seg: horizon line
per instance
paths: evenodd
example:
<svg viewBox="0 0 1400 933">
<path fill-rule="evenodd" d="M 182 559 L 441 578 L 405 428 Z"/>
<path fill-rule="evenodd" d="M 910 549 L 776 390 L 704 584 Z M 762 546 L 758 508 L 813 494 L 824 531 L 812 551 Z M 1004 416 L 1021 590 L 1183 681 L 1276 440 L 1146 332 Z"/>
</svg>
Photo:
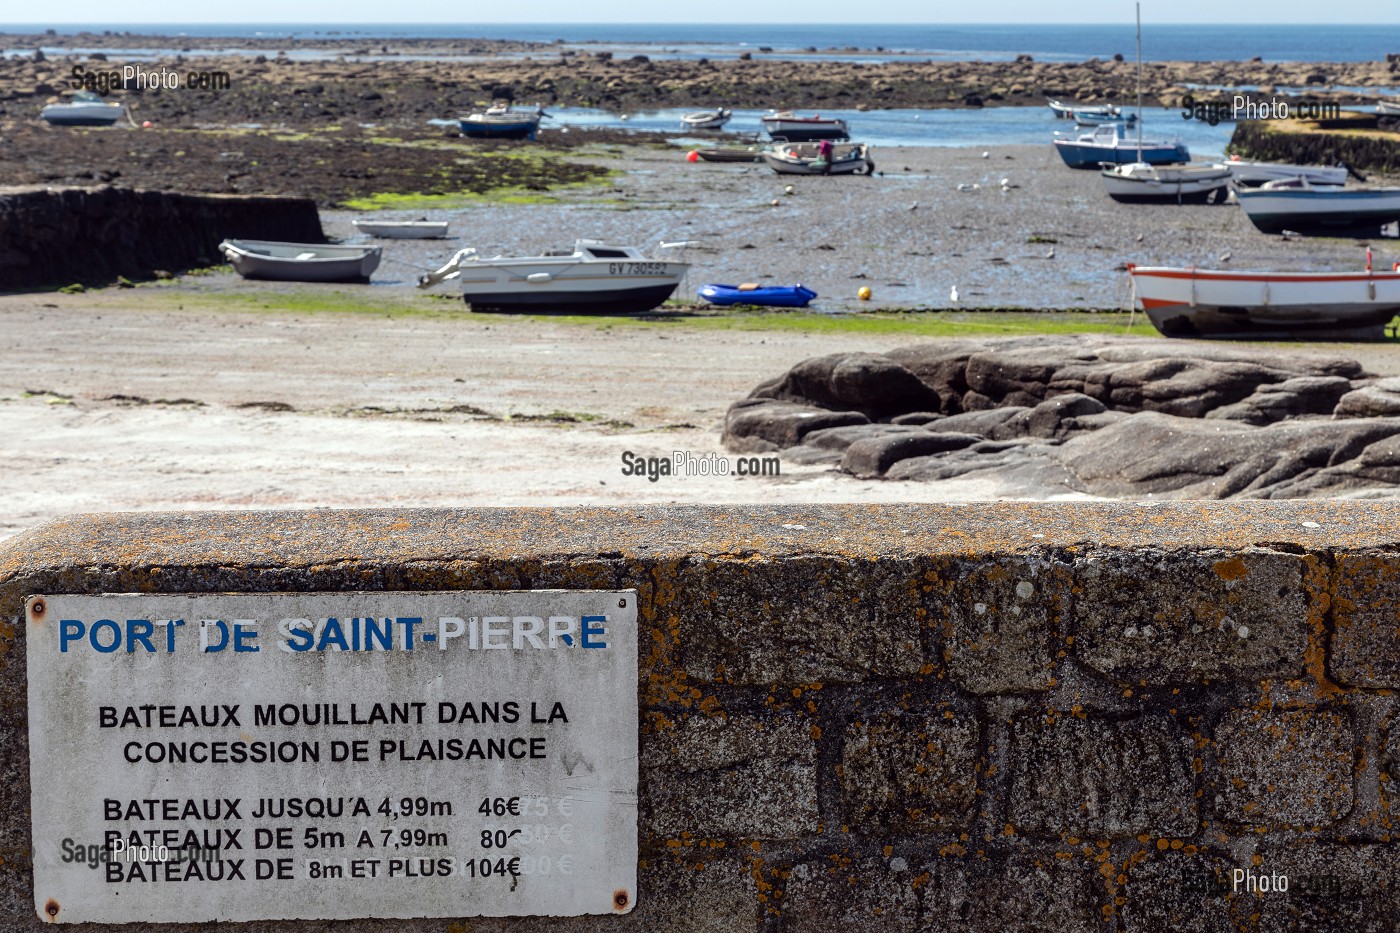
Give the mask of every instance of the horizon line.
<svg viewBox="0 0 1400 933">
<path fill-rule="evenodd" d="M 337 27 L 342 26 L 391 26 L 402 28 L 425 26 L 449 26 L 467 28 L 474 26 L 599 26 L 622 25 L 651 26 L 722 25 L 752 27 L 776 26 L 788 29 L 799 28 L 783 22 L 693 21 L 650 21 L 628 20 L 561 21 L 544 23 L 523 21 L 485 21 L 469 24 L 441 21 L 403 21 L 351 20 L 321 23 L 303 20 L 260 20 L 158 21 L 135 20 L 100 22 L 80 20 L 67 21 L 50 19 L 42 22 L 16 21 L 0 22 L 0 29 L 12 26 L 43 26 L 51 28 L 62 25 L 109 26 L 240 26 L 248 25 Z M 1119 26 L 1131 28 L 1133 24 L 1116 21 L 1052 22 L 1021 22 L 1016 23 L 972 21 L 935 22 L 908 20 L 880 21 L 882 22 L 814 21 L 802 24 L 806 26 L 896 26 L 924 25 L 929 26 L 1061 26 L 1066 27 L 1091 26 Z M 1273 21 L 1270 26 L 1400 26 L 1400 22 L 1376 21 L 1361 22 Z M 1242 26 L 1257 27 L 1258 23 L 1205 21 L 1175 22 L 1158 21 L 1153 25 L 1188 26 Z"/>
</svg>

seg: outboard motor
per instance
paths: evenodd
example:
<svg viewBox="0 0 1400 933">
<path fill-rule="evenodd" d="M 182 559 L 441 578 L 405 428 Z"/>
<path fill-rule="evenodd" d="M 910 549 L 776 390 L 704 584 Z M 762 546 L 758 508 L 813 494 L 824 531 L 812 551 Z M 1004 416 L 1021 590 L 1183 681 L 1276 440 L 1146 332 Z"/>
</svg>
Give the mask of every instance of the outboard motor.
<svg viewBox="0 0 1400 933">
<path fill-rule="evenodd" d="M 1366 182 L 1367 178 L 1359 172 L 1344 160 L 1339 160 L 1336 166 L 1345 168 L 1349 176 L 1360 182 Z"/>
</svg>

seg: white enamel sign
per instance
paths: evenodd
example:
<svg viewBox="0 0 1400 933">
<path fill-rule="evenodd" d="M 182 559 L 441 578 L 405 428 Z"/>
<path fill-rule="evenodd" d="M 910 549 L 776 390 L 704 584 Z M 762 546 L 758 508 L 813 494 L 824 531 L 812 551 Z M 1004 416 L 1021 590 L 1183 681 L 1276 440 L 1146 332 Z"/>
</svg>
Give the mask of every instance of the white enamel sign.
<svg viewBox="0 0 1400 933">
<path fill-rule="evenodd" d="M 635 904 L 637 856 L 637 636 L 635 591 L 530 591 L 168 595 L 36 596 L 26 604 L 35 902 L 43 921 L 131 923 L 625 913 Z"/>
</svg>

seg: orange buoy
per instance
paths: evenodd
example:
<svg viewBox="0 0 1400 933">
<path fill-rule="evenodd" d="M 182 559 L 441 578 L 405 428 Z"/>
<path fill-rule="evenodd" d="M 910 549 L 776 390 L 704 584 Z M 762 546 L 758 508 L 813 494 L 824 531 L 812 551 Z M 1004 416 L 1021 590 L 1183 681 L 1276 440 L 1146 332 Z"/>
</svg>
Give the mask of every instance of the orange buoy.
<svg viewBox="0 0 1400 933">
<path fill-rule="evenodd" d="M 698 151 L 692 150 L 686 156 L 687 161 L 691 163 L 695 163 L 699 161 L 699 156 Z"/>
</svg>

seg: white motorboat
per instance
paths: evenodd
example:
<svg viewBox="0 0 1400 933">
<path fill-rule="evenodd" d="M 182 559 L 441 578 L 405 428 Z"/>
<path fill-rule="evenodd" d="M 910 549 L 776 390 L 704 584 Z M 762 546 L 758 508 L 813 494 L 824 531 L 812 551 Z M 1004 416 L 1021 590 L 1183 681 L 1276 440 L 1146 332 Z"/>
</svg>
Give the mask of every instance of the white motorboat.
<svg viewBox="0 0 1400 933">
<path fill-rule="evenodd" d="M 360 232 L 371 236 L 383 238 L 399 238 L 420 239 L 441 238 L 447 235 L 449 222 L 437 222 L 424 220 L 395 222 L 391 221 L 378 221 L 356 220 L 351 223 Z"/>
<path fill-rule="evenodd" d="M 825 140 L 841 140 L 849 138 L 849 128 L 845 121 L 837 118 L 823 118 L 819 115 L 808 117 L 801 117 L 790 111 L 778 111 L 762 117 L 761 121 L 765 130 L 773 139 L 794 142 Z"/>
<path fill-rule="evenodd" d="M 721 129 L 728 121 L 732 114 L 731 110 L 723 108 L 687 113 L 681 119 L 682 127 L 690 129 Z"/>
<path fill-rule="evenodd" d="M 1231 178 L 1231 172 L 1222 166 L 1204 165 L 1160 166 L 1139 162 L 1104 168 L 1101 173 L 1108 195 L 1116 201 L 1128 203 L 1204 203 L 1214 198 L 1223 201 Z"/>
<path fill-rule="evenodd" d="M 813 175 L 870 173 L 873 168 L 873 160 L 870 156 L 868 145 L 861 143 L 832 144 L 830 162 L 822 158 L 821 142 L 776 144 L 763 152 L 763 160 L 778 174 Z"/>
<path fill-rule="evenodd" d="M 73 93 L 71 101 L 47 105 L 41 109 L 40 118 L 52 125 L 61 126 L 109 126 L 115 123 L 126 111 L 123 103 L 106 101 L 94 92 L 81 90 Z"/>
<path fill-rule="evenodd" d="M 382 255 L 382 248 L 377 246 L 344 246 L 230 239 L 220 243 L 219 250 L 243 278 L 309 282 L 368 282 L 371 274 L 378 266 Z"/>
<path fill-rule="evenodd" d="M 1166 267 L 1128 266 L 1138 301 L 1156 330 L 1167 336 L 1267 338 L 1380 339 L 1385 326 L 1400 312 L 1400 272 L 1315 273 L 1311 272 L 1243 272 Z"/>
<path fill-rule="evenodd" d="M 1274 181 L 1302 178 L 1312 185 L 1343 185 L 1347 179 L 1348 171 L 1346 166 L 1308 166 L 1278 163 L 1248 161 L 1233 157 L 1219 164 L 1229 169 L 1236 184 L 1248 187 L 1258 186 Z"/>
<path fill-rule="evenodd" d="M 690 267 L 688 263 L 649 258 L 637 247 L 611 245 L 596 240 L 579 239 L 573 249 L 530 256 L 485 258 L 470 248 L 459 251 L 443 267 L 418 279 L 418 287 L 425 288 L 442 281 L 458 278 L 466 301 L 475 311 L 595 313 L 638 313 L 659 307 L 675 290 Z M 660 244 L 663 249 L 685 244 Z"/>
<path fill-rule="evenodd" d="M 1388 224 L 1400 221 L 1400 187 L 1362 188 L 1348 189 L 1337 186 L 1314 187 L 1302 179 L 1272 181 L 1257 189 L 1240 189 L 1234 192 L 1238 201 L 1256 227 L 1265 233 L 1281 233 L 1285 231 L 1361 234 L 1373 233 Z"/>
<path fill-rule="evenodd" d="M 1400 102 L 1392 101 L 1378 101 L 1376 105 L 1376 114 L 1383 116 L 1400 116 Z"/>
</svg>

